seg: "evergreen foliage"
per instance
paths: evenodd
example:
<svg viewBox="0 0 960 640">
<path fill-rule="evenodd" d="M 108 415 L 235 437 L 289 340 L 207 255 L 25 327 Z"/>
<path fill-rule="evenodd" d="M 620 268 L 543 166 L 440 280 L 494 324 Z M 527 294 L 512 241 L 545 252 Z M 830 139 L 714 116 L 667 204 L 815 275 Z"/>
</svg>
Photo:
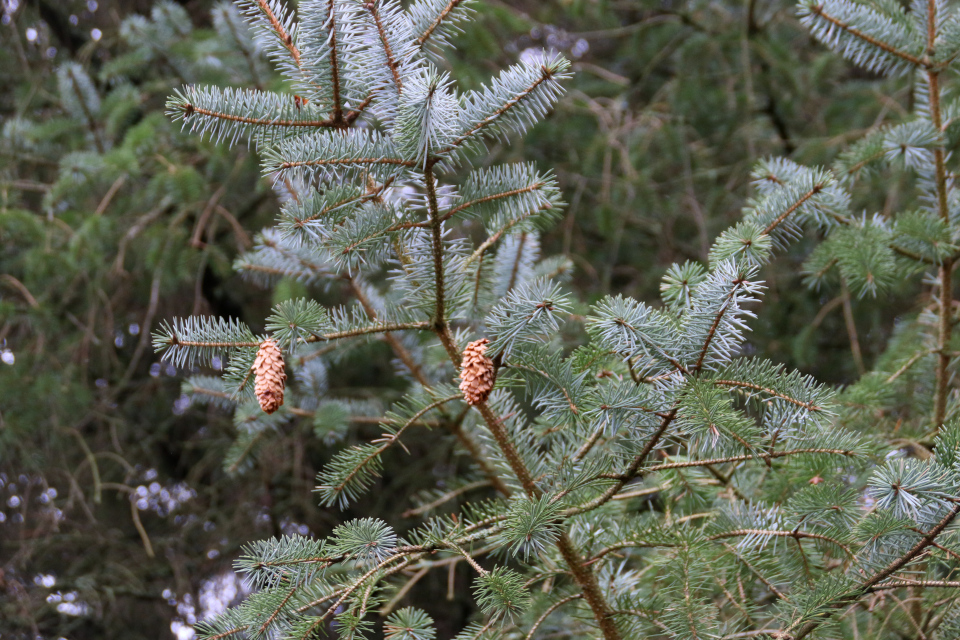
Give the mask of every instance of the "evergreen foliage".
<svg viewBox="0 0 960 640">
<path fill-rule="evenodd" d="M 956 253 L 955 220 L 936 215 L 936 150 L 945 149 L 948 180 L 958 131 L 950 74 L 955 25 L 950 5 L 937 6 L 941 131 L 934 126 L 925 69 L 852 33 L 881 35 L 924 64 L 927 7 L 884 3 L 808 6 L 799 13 L 841 56 L 809 39 L 790 3 L 510 2 L 461 5 L 437 24 L 439 2 L 404 2 L 406 14 L 381 7 L 403 87 L 320 128 L 372 130 L 411 166 L 376 168 L 397 186 L 373 193 L 361 167 L 258 177 L 250 148 L 263 157 L 336 114 L 330 53 L 339 56 L 341 104 L 361 106 L 372 86 L 398 88 L 374 17 L 359 3 L 341 6 L 367 34 L 358 50 L 346 22 L 329 39 L 328 2 L 270 3 L 285 39 L 254 3 L 99 1 L 94 42 L 84 0 L 34 0 L 2 4 L 0 224 L 0 628 L 16 637 L 156 637 L 174 617 L 188 622 L 235 557 L 257 596 L 198 628 L 211 634 L 286 635 L 491 638 L 596 636 L 596 618 L 564 550 L 567 536 L 595 575 L 622 637 L 774 637 L 798 621 L 807 637 L 952 639 L 957 635 L 952 524 L 929 545 L 923 537 L 952 495 L 957 432 L 952 381 L 942 428 L 935 420 L 940 366 L 939 270 Z M 543 47 L 564 51 L 576 72 L 556 110 L 535 126 L 523 123 L 441 154 L 463 132 L 456 99 L 502 91 L 514 75 L 493 72 Z M 757 291 L 739 298 L 740 320 L 752 329 L 707 356 L 714 368 L 658 380 L 669 359 L 700 357 L 682 336 L 701 335 L 710 300 L 699 287 L 727 261 L 755 272 Z M 508 457 L 478 411 L 457 400 L 456 360 L 433 338 L 436 291 L 444 291 L 450 328 L 458 348 L 481 336 L 504 338 L 491 408 L 517 452 Z M 201 330 L 229 320 L 237 342 L 198 350 L 193 370 L 150 360 L 150 331 L 193 313 Z M 269 334 L 283 345 L 290 375 L 284 410 L 267 417 L 253 399 L 253 345 Z M 604 351 L 593 324 L 608 315 L 640 314 L 648 343 L 623 335 L 631 360 Z M 375 550 L 322 567 L 335 542 L 351 553 L 382 535 L 410 564 L 378 570 L 327 612 L 376 562 Z M 425 223 L 430 205 L 423 171 L 432 153 L 443 228 L 445 283 L 436 284 L 432 232 Z M 592 504 L 657 434 L 670 392 L 678 413 L 632 478 L 599 508 Z M 154 501 L 182 481 L 198 491 L 170 513 Z M 918 544 L 926 549 L 872 586 L 864 586 Z M 542 494 L 529 496 L 513 467 L 520 459 Z M 822 189 L 770 230 L 766 228 L 816 185 Z M 194 103 L 247 122 L 182 110 Z M 308 490 L 317 466 L 322 468 L 321 495 Z M 162 117 L 165 99 L 188 123 Z M 856 71 L 843 54 L 880 72 Z M 276 210 L 277 226 L 254 234 Z"/>
<path fill-rule="evenodd" d="M 261 117 L 259 107 L 275 98 L 189 88 L 169 102 L 169 111 L 186 125 L 230 139 L 242 132 L 214 120 L 244 118 L 244 133 L 261 146 L 264 172 L 291 185 L 295 204 L 270 242 L 279 255 L 294 256 L 319 280 L 348 282 L 356 302 L 327 312 L 307 301 L 279 306 L 270 325 L 294 364 L 328 341 L 337 349 L 381 336 L 392 348 L 409 388 L 381 421 L 382 438 L 342 449 L 317 477 L 320 500 L 347 508 L 387 469 L 383 454 L 414 426 L 446 431 L 472 459 L 472 476 L 486 478 L 419 505 L 418 514 L 438 513 L 400 535 L 382 519 L 349 520 L 320 543 L 290 538 L 259 543 L 247 553 L 272 559 L 241 564 L 261 590 L 205 627 L 205 637 L 363 637 L 375 628 L 374 607 L 386 617 L 432 568 L 464 562 L 473 569 L 478 619 L 463 637 L 534 637 L 549 627 L 565 637 L 775 638 L 858 637 L 861 620 L 879 611 L 888 618 L 874 637 L 940 633 L 955 622 L 930 608 L 936 593 L 956 594 L 954 537 L 960 470 L 944 450 L 956 441 L 952 280 L 954 255 L 934 238 L 953 241 L 952 188 L 940 78 L 955 57 L 955 9 L 939 4 L 800 3 L 800 17 L 816 37 L 867 70 L 892 75 L 912 73 L 918 86 L 914 118 L 858 145 L 833 168 L 809 168 L 781 158 L 760 162 L 753 175 L 756 189 L 739 222 L 717 239 L 705 265 L 673 266 L 662 283 L 663 306 L 607 295 L 581 315 L 561 282 L 537 270 L 534 219 L 560 208 L 551 174 L 502 168 L 465 175 L 461 168 L 491 140 L 522 135 L 554 105 L 568 76 L 565 59 L 547 54 L 526 58 L 480 89 L 458 92 L 448 75 L 435 70 L 424 46 L 434 31 L 413 28 L 457 18 L 466 3 L 437 1 L 407 9 L 389 1 L 304 3 L 297 20 L 276 0 L 243 3 L 288 82 L 314 84 L 321 116 L 309 130 Z M 841 394 L 799 373 L 745 353 L 745 337 L 765 288 L 760 276 L 765 265 L 807 229 L 817 228 L 826 238 L 808 262 L 811 284 L 840 285 L 861 295 L 881 295 L 917 272 L 927 271 L 933 292 L 872 372 Z M 153 339 L 171 360 L 225 356 L 239 379 L 253 345 L 246 329 L 208 318 L 170 322 Z M 856 174 L 867 159 L 917 174 L 918 197 L 906 217 L 853 215 Z M 498 386 L 489 400 L 468 407 L 452 389 L 464 346 L 485 333 L 498 370 Z M 861 424 L 870 411 L 897 418 L 907 432 L 940 438 L 919 456 L 889 445 Z M 390 635 L 407 616 L 410 634 L 428 634 L 429 618 L 397 613 L 382 629 Z M 906 589 L 917 606 L 873 599 L 872 593 Z M 559 335 L 562 322 L 585 337 L 573 352 Z M 494 490 L 481 500 L 462 497 L 480 486 Z M 309 417 L 313 411 L 293 403 L 284 413 Z M 187 95 L 212 100 L 199 111 Z"/>
</svg>

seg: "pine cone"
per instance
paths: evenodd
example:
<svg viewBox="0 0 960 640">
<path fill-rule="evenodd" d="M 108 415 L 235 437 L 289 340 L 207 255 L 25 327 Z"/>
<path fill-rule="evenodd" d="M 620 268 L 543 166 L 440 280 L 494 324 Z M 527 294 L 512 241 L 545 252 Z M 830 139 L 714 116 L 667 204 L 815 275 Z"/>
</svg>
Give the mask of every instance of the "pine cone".
<svg viewBox="0 0 960 640">
<path fill-rule="evenodd" d="M 489 341 L 488 339 L 480 339 L 467 345 L 463 353 L 461 368 L 461 382 L 459 386 L 468 404 L 475 405 L 485 401 L 489 396 L 494 386 L 496 370 L 493 361 L 488 357 L 484 355 Z"/>
<path fill-rule="evenodd" d="M 255 373 L 255 392 L 262 410 L 267 414 L 271 414 L 278 410 L 283 403 L 284 388 L 286 377 L 284 370 L 284 363 L 281 351 L 273 339 L 268 339 L 261 343 L 253 368 Z"/>
</svg>

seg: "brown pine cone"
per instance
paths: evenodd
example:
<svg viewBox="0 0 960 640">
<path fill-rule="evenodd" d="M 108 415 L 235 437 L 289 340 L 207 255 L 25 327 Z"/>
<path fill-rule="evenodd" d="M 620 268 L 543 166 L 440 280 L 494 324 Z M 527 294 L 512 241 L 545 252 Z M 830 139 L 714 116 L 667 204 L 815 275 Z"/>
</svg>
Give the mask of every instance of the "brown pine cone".
<svg viewBox="0 0 960 640">
<path fill-rule="evenodd" d="M 467 345 L 463 353 L 461 367 L 461 382 L 459 386 L 468 404 L 475 405 L 484 402 L 489 396 L 494 386 L 496 370 L 493 361 L 484 354 L 489 343 L 489 339 L 480 339 Z"/>
<path fill-rule="evenodd" d="M 283 403 L 284 387 L 286 378 L 282 353 L 274 340 L 269 338 L 261 343 L 253 368 L 255 373 L 255 392 L 261 408 L 266 414 L 271 414 L 278 410 Z"/>
</svg>

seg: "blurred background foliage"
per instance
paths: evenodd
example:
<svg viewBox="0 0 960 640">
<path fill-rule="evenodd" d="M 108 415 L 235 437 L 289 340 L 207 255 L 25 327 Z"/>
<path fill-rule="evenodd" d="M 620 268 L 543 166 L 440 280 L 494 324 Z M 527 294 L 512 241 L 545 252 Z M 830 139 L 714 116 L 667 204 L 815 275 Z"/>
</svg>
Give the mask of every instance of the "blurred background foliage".
<svg viewBox="0 0 960 640">
<path fill-rule="evenodd" d="M 155 358 L 147 337 L 160 319 L 197 314 L 239 317 L 259 331 L 271 303 L 303 293 L 302 284 L 284 283 L 272 294 L 239 283 L 231 261 L 276 214 L 278 194 L 259 170 L 257 157 L 243 146 L 230 149 L 183 134 L 162 112 L 167 95 L 186 82 L 283 89 L 230 4 L 198 0 L 3 0 L 0 38 L 0 638 L 190 638 L 189 624 L 240 594 L 230 564 L 246 541 L 287 532 L 326 534 L 342 519 L 374 511 L 400 526 L 412 492 L 440 488 L 458 459 L 425 436 L 412 442 L 405 475 L 384 478 L 378 491 L 346 512 L 320 508 L 309 489 L 328 452 L 308 425 L 280 424 L 253 464 L 240 469 L 222 463 L 237 431 L 215 406 L 191 406 L 180 390 L 179 372 Z M 910 79 L 885 80 L 857 70 L 812 41 L 795 19 L 793 3 L 777 0 L 520 0 L 478 2 L 478 20 L 457 41 L 457 56 L 443 62 L 470 88 L 530 49 L 557 48 L 574 61 L 576 76 L 557 111 L 523 140 L 493 146 L 487 163 L 526 159 L 556 170 L 568 204 L 563 221 L 543 238 L 544 254 L 564 253 L 577 265 L 572 287 L 587 302 L 617 291 L 654 302 L 663 271 L 670 263 L 704 259 L 712 238 L 736 220 L 749 193 L 749 170 L 756 159 L 780 153 L 804 164 L 827 164 L 866 131 L 904 115 L 911 106 Z M 748 348 L 827 382 L 850 383 L 883 352 L 897 316 L 915 309 L 915 281 L 881 300 L 852 298 L 839 283 L 812 291 L 803 284 L 802 264 L 817 240 L 810 236 L 763 272 L 770 290 Z M 326 378 L 341 395 L 369 398 L 368 388 L 391 372 L 389 348 L 377 343 L 334 365 Z M 419 604 L 435 615 L 443 638 L 462 626 L 471 609 L 466 572 L 429 585 L 435 597 Z M 894 173 L 860 179 L 856 207 L 884 215 L 909 198 L 910 178 Z M 375 434 L 376 423 L 359 427 L 360 437 Z M 339 291 L 321 294 L 336 303 Z"/>
</svg>

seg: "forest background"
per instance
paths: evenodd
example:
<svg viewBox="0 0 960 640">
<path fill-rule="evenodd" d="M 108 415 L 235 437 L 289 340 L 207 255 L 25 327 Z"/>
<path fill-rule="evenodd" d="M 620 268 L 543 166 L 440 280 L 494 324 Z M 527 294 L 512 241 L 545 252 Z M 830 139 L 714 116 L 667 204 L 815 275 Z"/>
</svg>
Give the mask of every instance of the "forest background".
<svg viewBox="0 0 960 640">
<path fill-rule="evenodd" d="M 315 474 L 333 452 L 307 428 L 285 428 L 258 449 L 255 465 L 234 449 L 235 426 L 216 406 L 192 406 L 181 390 L 182 373 L 153 354 L 148 335 L 162 319 L 197 314 L 238 317 L 259 331 L 273 303 L 304 294 L 304 285 L 285 281 L 271 293 L 240 284 L 231 262 L 276 215 L 279 196 L 246 146 L 229 148 L 186 135 L 163 112 L 167 96 L 186 83 L 275 88 L 280 83 L 227 3 L 94 0 L 3 0 L 0 33 L 0 633 L 1 638 L 190 638 L 189 625 L 243 594 L 230 566 L 246 542 L 287 532 L 325 536 L 341 521 L 373 512 L 401 528 L 412 494 L 441 486 L 451 459 L 424 435 L 406 442 L 411 454 L 367 496 L 343 512 L 319 507 L 311 490 Z M 476 2 L 477 18 L 445 63 L 468 89 L 531 50 L 554 49 L 572 59 L 575 76 L 555 111 L 524 139 L 493 146 L 484 163 L 524 160 L 555 169 L 567 205 L 562 222 L 541 238 L 545 254 L 565 254 L 575 266 L 571 287 L 588 303 L 610 292 L 654 299 L 665 267 L 689 259 L 706 260 L 711 239 L 736 220 L 750 191 L 750 167 L 757 159 L 780 154 L 807 165 L 829 164 L 848 143 L 911 110 L 910 78 L 883 79 L 857 69 L 813 41 L 796 19 L 794 3 L 772 0 L 677 2 L 582 0 L 498 2 Z M 833 384 L 850 383 L 869 367 L 888 341 L 895 319 L 915 304 L 911 292 L 859 299 L 839 286 L 805 287 L 801 265 L 817 239 L 811 233 L 765 269 L 765 310 L 749 336 L 748 350 Z M 416 603 L 434 615 L 442 638 L 461 628 L 472 610 L 468 572 L 425 578 Z M 330 370 L 324 384 L 360 398 L 390 377 L 390 351 L 376 342 Z M 899 184 L 887 185 L 873 211 L 896 211 Z M 371 423 L 342 437 L 369 438 L 377 426 Z"/>
</svg>

